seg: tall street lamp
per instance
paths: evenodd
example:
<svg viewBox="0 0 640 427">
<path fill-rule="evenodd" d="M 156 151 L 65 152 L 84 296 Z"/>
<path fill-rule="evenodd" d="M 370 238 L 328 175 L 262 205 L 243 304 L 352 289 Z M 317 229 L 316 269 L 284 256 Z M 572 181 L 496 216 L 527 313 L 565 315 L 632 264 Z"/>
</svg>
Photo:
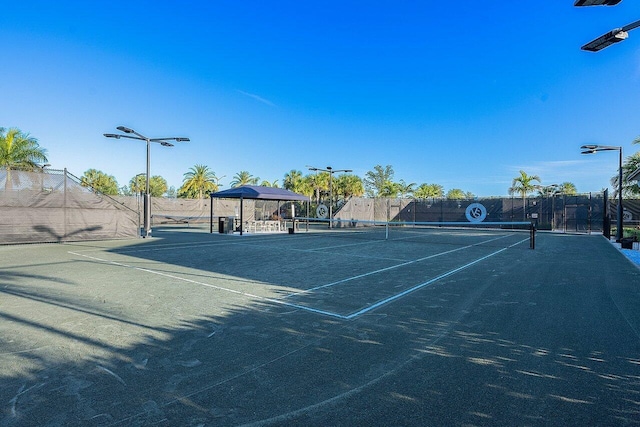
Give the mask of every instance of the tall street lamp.
<svg viewBox="0 0 640 427">
<path fill-rule="evenodd" d="M 150 143 L 155 142 L 159 143 L 163 146 L 170 147 L 174 145 L 167 141 L 186 142 L 190 141 L 190 139 L 185 137 L 175 137 L 149 138 L 137 132 L 130 128 L 123 126 L 118 126 L 116 129 L 126 134 L 115 134 L 105 133 L 104 137 L 117 139 L 124 138 L 146 141 L 146 178 L 144 204 L 144 237 L 150 237 L 151 233 L 151 214 L 150 191 Z"/>
<path fill-rule="evenodd" d="M 590 145 L 583 145 L 581 154 L 594 154 L 600 151 L 619 151 L 619 165 L 618 188 L 617 224 L 616 235 L 616 241 L 620 242 L 623 236 L 623 198 L 622 193 L 623 171 L 622 164 L 623 166 L 623 151 L 621 146 L 612 146 Z"/>
<path fill-rule="evenodd" d="M 348 169 L 344 169 L 334 170 L 331 166 L 327 166 L 326 169 L 313 167 L 309 167 L 309 170 L 318 172 L 316 171 L 328 172 L 330 176 L 330 180 L 329 182 L 330 186 L 329 191 L 329 228 L 332 228 L 332 206 L 333 202 L 332 185 L 332 177 L 334 173 L 343 172 L 348 173 L 353 171 Z"/>
</svg>

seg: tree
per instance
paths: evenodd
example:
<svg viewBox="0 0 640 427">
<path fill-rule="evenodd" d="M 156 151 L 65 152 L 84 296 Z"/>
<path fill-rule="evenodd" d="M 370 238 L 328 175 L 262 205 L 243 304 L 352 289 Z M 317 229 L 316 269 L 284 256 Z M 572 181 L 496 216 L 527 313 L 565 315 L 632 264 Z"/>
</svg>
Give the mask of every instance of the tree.
<svg viewBox="0 0 640 427">
<path fill-rule="evenodd" d="M 319 203 L 322 194 L 328 195 L 329 191 L 329 184 L 330 174 L 327 172 L 323 172 L 319 173 L 315 172 L 315 173 L 307 175 L 304 179 L 306 183 L 307 188 L 311 190 L 311 195 L 315 194 L 316 202 Z"/>
<path fill-rule="evenodd" d="M 10 170 L 34 170 L 39 167 L 38 163 L 43 163 L 47 161 L 46 150 L 40 147 L 36 138 L 32 137 L 16 128 L 10 128 L 8 131 L 4 128 L 0 128 L 0 168 L 5 168 L 7 172 L 5 189 L 9 189 L 11 185 Z"/>
<path fill-rule="evenodd" d="M 144 194 L 146 186 L 146 174 L 139 174 L 132 178 L 129 182 L 129 188 L 131 193 L 135 195 L 136 194 L 140 195 Z"/>
<path fill-rule="evenodd" d="M 266 181 L 268 180 L 263 180 L 261 184 L 259 185 L 266 187 L 279 188 L 278 180 L 277 179 L 272 182 Z"/>
<path fill-rule="evenodd" d="M 394 198 L 398 197 L 400 190 L 400 183 L 395 183 L 391 181 L 387 181 L 378 192 L 377 197 L 381 197 Z"/>
<path fill-rule="evenodd" d="M 466 199 L 473 198 L 472 194 L 468 192 L 464 192 L 464 191 L 460 189 L 454 188 L 455 189 L 450 189 L 446 194 L 446 198 L 450 200 L 462 200 Z"/>
<path fill-rule="evenodd" d="M 80 184 L 85 187 L 91 188 L 96 191 L 106 195 L 115 195 L 119 194 L 119 190 L 117 182 L 114 177 L 96 169 L 88 169 L 80 179 Z"/>
<path fill-rule="evenodd" d="M 381 165 L 376 165 L 372 171 L 368 171 L 364 180 L 364 184 L 367 194 L 374 197 L 383 196 L 385 191 L 393 190 L 392 182 L 394 174 L 393 166 L 389 165 L 383 168 Z"/>
<path fill-rule="evenodd" d="M 573 195 L 577 194 L 577 190 L 575 185 L 570 182 L 565 182 L 560 185 L 556 184 L 545 186 L 537 186 L 538 192 L 539 197 L 550 197 L 558 195 Z"/>
<path fill-rule="evenodd" d="M 509 194 L 519 194 L 524 200 L 528 194 L 536 190 L 541 186 L 534 184 L 534 181 L 540 182 L 540 178 L 536 175 L 529 175 L 524 171 L 520 170 L 520 175 L 513 179 L 512 185 L 509 189 Z"/>
<path fill-rule="evenodd" d="M 252 175 L 247 171 L 239 171 L 234 177 L 233 181 L 231 183 L 231 187 L 239 187 L 245 185 L 255 185 L 259 182 L 259 178 Z"/>
<path fill-rule="evenodd" d="M 404 180 L 401 179 L 398 183 L 398 187 L 397 187 L 399 191 L 400 197 L 405 198 L 409 197 L 414 194 L 415 190 L 414 187 L 417 185 L 414 183 L 406 184 Z"/>
<path fill-rule="evenodd" d="M 188 172 L 183 175 L 183 183 L 178 191 L 179 197 L 202 199 L 206 197 L 209 192 L 213 192 L 218 191 L 217 178 L 214 172 L 204 165 L 198 164 L 191 168 Z"/>
<path fill-rule="evenodd" d="M 559 186 L 557 185 L 551 185 L 547 186 L 540 186 L 538 193 L 540 197 L 550 197 L 559 194 Z"/>
<path fill-rule="evenodd" d="M 573 183 L 569 182 L 564 182 L 558 186 L 558 193 L 566 195 L 576 195 L 577 193 L 577 189 L 575 185 Z"/>
<path fill-rule="evenodd" d="M 337 197 L 346 200 L 352 197 L 360 197 L 364 195 L 364 186 L 361 178 L 355 175 L 351 174 L 341 174 L 334 180 L 333 185 L 333 190 Z"/>
<path fill-rule="evenodd" d="M 168 185 L 165 179 L 160 176 L 151 176 L 149 184 L 149 190 L 150 196 L 155 197 L 162 197 L 165 193 L 167 191 Z M 137 175 L 129 181 L 129 190 L 132 195 L 144 195 L 146 191 L 146 173 Z"/>
<path fill-rule="evenodd" d="M 541 187 L 533 182 L 535 181 L 540 182 L 540 178 L 536 175 L 528 175 L 524 170 L 519 170 L 520 175 L 513 179 L 512 185 L 509 189 L 509 194 L 518 194 L 522 196 L 523 202 L 523 216 L 526 221 L 526 213 L 525 200 L 527 195 L 535 190 Z"/>
<path fill-rule="evenodd" d="M 296 170 L 292 170 L 284 175 L 283 187 L 288 190 L 297 193 L 303 193 L 303 185 L 304 181 L 303 176 L 301 171 Z"/>
<path fill-rule="evenodd" d="M 436 198 L 441 198 L 445 196 L 444 190 L 442 186 L 438 184 L 430 184 L 422 183 L 414 192 L 414 197 L 419 199 Z"/>
<path fill-rule="evenodd" d="M 638 152 L 625 159 L 622 166 L 623 176 L 623 196 L 629 197 L 633 196 L 640 195 L 640 188 L 638 185 L 638 181 L 630 181 L 626 178 L 640 167 L 640 152 Z M 617 173 L 616 176 L 612 177 L 610 181 L 612 186 L 614 189 L 614 197 L 617 197 L 619 177 Z M 638 138 L 633 143 L 638 143 Z"/>
<path fill-rule="evenodd" d="M 153 197 L 162 197 L 166 193 L 168 186 L 167 181 L 163 177 L 159 176 L 152 176 L 150 179 L 150 195 Z"/>
</svg>

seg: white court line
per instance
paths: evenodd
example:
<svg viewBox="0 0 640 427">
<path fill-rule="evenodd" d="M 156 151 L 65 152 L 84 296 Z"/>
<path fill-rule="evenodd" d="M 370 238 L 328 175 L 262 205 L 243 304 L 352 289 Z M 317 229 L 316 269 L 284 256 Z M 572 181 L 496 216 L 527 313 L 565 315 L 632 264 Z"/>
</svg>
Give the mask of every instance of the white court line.
<svg viewBox="0 0 640 427">
<path fill-rule="evenodd" d="M 529 239 L 525 239 L 487 255 L 469 263 L 417 285 L 400 293 L 379 301 L 370 306 L 346 316 L 345 319 L 348 320 L 358 317 L 381 306 L 403 297 L 418 290 L 433 284 L 438 281 L 461 271 L 489 258 L 526 241 Z"/>
<path fill-rule="evenodd" d="M 409 265 L 451 253 L 469 248 L 478 245 L 487 243 L 508 237 L 506 234 L 505 236 L 501 236 L 477 243 L 435 254 L 418 259 L 405 262 L 395 265 L 373 271 L 326 284 L 315 287 L 299 292 L 286 295 L 285 298 L 298 295 L 333 286 L 372 275 Z"/>
<path fill-rule="evenodd" d="M 262 297 L 245 292 L 209 284 L 149 269 L 138 267 L 70 251 L 67 253 L 77 256 L 86 258 L 105 263 L 133 269 L 144 272 L 176 280 L 224 291 L 254 299 L 265 301 L 306 311 L 331 317 L 338 318 L 342 320 L 350 320 L 365 314 L 374 309 L 403 297 L 418 290 L 431 285 L 442 279 L 457 273 L 521 243 L 528 241 L 528 239 L 524 239 L 509 246 L 501 249 L 436 277 L 397 294 L 377 302 L 370 306 L 348 315 L 343 315 L 336 313 L 292 303 L 277 299 Z"/>
<path fill-rule="evenodd" d="M 104 263 L 111 264 L 144 272 L 154 274 L 168 278 L 215 289 L 232 293 L 254 299 L 271 302 L 299 309 L 342 319 L 345 319 L 345 316 L 335 313 L 291 303 L 276 299 L 263 297 L 237 290 L 214 285 L 161 272 L 145 268 L 137 267 L 121 263 L 70 251 L 67 253 Z"/>
</svg>

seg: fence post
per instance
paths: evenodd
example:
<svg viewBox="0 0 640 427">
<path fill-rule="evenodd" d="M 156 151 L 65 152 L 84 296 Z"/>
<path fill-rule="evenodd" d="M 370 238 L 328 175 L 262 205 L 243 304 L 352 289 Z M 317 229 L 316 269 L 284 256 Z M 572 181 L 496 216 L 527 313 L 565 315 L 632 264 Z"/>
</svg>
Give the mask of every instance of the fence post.
<svg viewBox="0 0 640 427">
<path fill-rule="evenodd" d="M 68 178 L 67 169 L 65 166 L 64 170 L 63 183 L 63 213 L 64 231 L 63 235 L 62 240 L 65 240 L 67 236 L 67 224 L 68 220 L 67 211 L 68 208 L 67 203 L 67 180 Z"/>
</svg>

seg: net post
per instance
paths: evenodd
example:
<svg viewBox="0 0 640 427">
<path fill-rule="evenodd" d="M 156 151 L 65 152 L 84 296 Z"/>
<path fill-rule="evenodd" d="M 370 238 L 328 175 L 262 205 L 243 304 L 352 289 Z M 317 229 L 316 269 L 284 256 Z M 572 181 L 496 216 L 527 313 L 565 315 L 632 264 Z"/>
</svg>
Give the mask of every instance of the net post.
<svg viewBox="0 0 640 427">
<path fill-rule="evenodd" d="M 530 224 L 530 249 L 535 249 L 535 243 L 536 231 L 535 224 L 536 223 L 532 222 Z"/>
<path fill-rule="evenodd" d="M 385 240 L 388 240 L 389 234 L 389 222 L 386 222 L 385 225 Z"/>
</svg>

